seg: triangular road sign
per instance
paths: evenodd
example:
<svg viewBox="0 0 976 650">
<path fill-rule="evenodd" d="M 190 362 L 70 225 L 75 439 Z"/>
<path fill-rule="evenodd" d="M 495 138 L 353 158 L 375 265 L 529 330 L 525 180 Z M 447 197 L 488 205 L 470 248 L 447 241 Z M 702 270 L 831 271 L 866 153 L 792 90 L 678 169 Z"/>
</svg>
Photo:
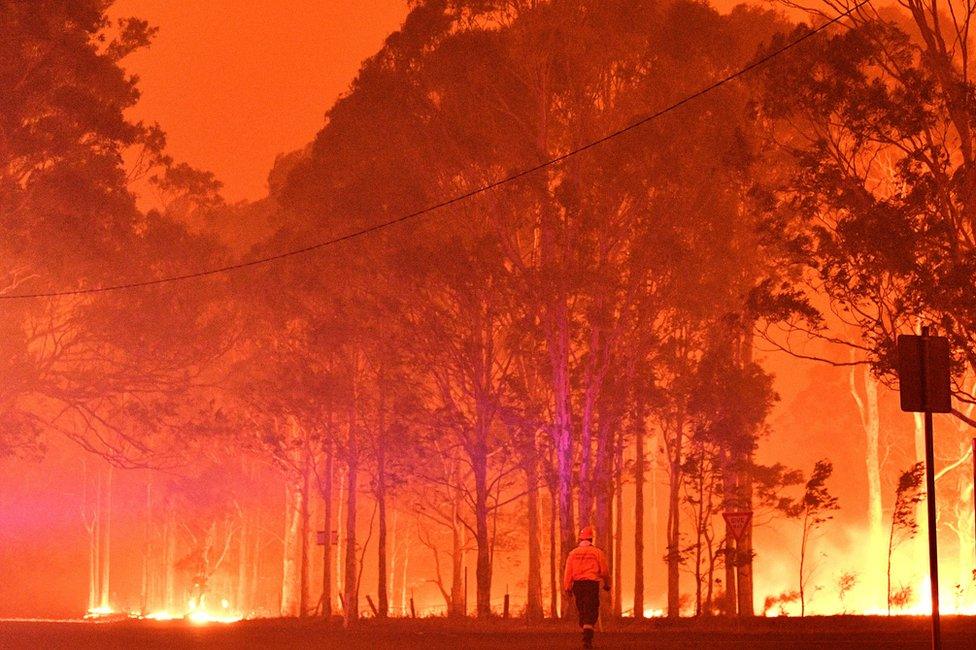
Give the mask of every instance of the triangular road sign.
<svg viewBox="0 0 976 650">
<path fill-rule="evenodd" d="M 744 533 L 751 523 L 752 515 L 752 511 L 740 511 L 738 512 L 724 512 L 723 517 L 726 523 L 727 530 L 737 542 L 740 541 Z"/>
</svg>

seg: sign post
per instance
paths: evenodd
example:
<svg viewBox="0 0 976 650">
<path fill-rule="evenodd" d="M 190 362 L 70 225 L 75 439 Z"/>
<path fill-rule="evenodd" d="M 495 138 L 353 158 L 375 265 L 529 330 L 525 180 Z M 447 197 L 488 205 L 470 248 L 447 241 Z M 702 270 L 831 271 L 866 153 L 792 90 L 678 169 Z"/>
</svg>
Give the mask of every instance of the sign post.
<svg viewBox="0 0 976 650">
<path fill-rule="evenodd" d="M 738 629 L 738 621 L 742 611 L 738 598 L 739 588 L 738 582 L 739 556 L 739 545 L 750 526 L 753 514 L 751 511 L 737 510 L 727 510 L 722 513 L 726 528 L 725 555 L 727 584 L 726 585 L 726 614 L 736 618 L 736 629 Z"/>
<path fill-rule="evenodd" d="M 949 342 L 945 337 L 929 336 L 929 328 L 925 325 L 920 336 L 898 335 L 898 369 L 901 409 L 907 412 L 924 412 L 925 440 L 926 492 L 931 595 L 932 605 L 932 647 L 936 650 L 942 649 L 940 617 L 934 459 L 933 412 L 951 412 L 950 365 Z"/>
</svg>

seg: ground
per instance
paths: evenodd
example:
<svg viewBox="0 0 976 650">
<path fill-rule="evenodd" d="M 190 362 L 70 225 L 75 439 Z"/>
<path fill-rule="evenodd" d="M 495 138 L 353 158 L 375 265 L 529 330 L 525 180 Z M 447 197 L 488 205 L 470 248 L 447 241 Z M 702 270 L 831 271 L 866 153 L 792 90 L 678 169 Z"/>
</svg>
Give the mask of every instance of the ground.
<svg viewBox="0 0 976 650">
<path fill-rule="evenodd" d="M 377 650 L 384 648 L 453 649 L 475 650 L 494 648 L 509 650 L 579 648 L 578 632 L 564 623 L 555 623 L 529 627 L 513 620 L 487 624 L 474 622 L 457 624 L 432 620 L 413 621 L 367 622 L 352 632 L 318 621 L 264 620 L 225 624 L 196 625 L 182 622 L 130 621 L 108 623 L 27 621 L 0 621 L 0 646 L 3 650 L 89 648 L 147 649 L 154 648 L 326 648 Z M 798 619 L 760 619 L 740 624 L 724 621 L 699 622 L 684 620 L 674 623 L 659 621 L 619 624 L 597 634 L 596 648 L 646 649 L 768 649 L 829 650 L 887 648 L 925 649 L 931 647 L 928 618 L 901 618 L 831 617 Z M 976 618 L 946 618 L 944 622 L 944 649 L 949 650 L 976 648 Z"/>
</svg>

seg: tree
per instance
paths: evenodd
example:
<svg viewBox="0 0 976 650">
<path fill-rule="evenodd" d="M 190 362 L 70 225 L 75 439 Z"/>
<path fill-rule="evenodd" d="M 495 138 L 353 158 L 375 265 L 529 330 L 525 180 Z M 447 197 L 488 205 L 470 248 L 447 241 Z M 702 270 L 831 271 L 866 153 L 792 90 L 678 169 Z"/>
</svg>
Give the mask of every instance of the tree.
<svg viewBox="0 0 976 650">
<path fill-rule="evenodd" d="M 953 390 L 957 404 L 972 405 L 974 360 L 972 331 L 976 306 L 968 289 L 974 256 L 973 217 L 976 212 L 973 117 L 970 107 L 972 18 L 976 9 L 971 3 L 903 0 L 892 7 L 863 6 L 851 13 L 844 28 L 833 29 L 762 70 L 757 90 L 760 119 L 767 124 L 771 148 L 783 163 L 778 178 L 767 186 L 773 222 L 794 251 L 793 262 L 805 271 L 796 273 L 811 294 L 822 296 L 824 319 L 792 323 L 791 332 L 853 348 L 870 365 L 874 376 L 888 387 L 896 385 L 896 335 L 927 326 L 951 339 Z M 938 454 L 958 463 L 968 451 L 968 441 L 943 437 Z M 873 537 L 878 538 L 878 494 L 872 459 L 868 457 Z M 915 461 L 924 461 L 924 438 L 920 418 L 916 420 Z M 952 415 L 971 428 L 976 422 L 960 407 Z M 854 2 L 828 2 L 829 12 L 852 9 Z M 819 21 L 826 10 L 810 6 L 812 18 Z M 791 38 L 808 31 L 803 26 Z"/>
<path fill-rule="evenodd" d="M 723 554 L 726 567 L 726 608 L 730 614 L 740 611 L 735 600 L 735 570 L 747 560 L 739 556 L 742 551 L 733 547 L 733 537 L 727 533 L 724 545 L 716 546 L 712 520 L 722 511 L 735 511 L 744 507 L 734 477 L 742 473 L 756 475 L 756 468 L 742 465 L 751 458 L 764 422 L 777 397 L 772 388 L 772 378 L 754 363 L 737 359 L 727 341 L 728 331 L 720 326 L 712 335 L 709 346 L 698 365 L 689 404 L 689 414 L 692 423 L 688 457 L 683 472 L 686 483 L 686 497 L 695 513 L 694 572 L 696 580 L 696 616 L 712 611 L 714 578 L 716 559 Z"/>
<path fill-rule="evenodd" d="M 5 240 L 0 282 L 7 292 L 3 314 L 5 371 L 0 414 L 17 428 L 4 428 L 0 449 L 20 449 L 39 440 L 38 433 L 60 432 L 119 466 L 172 465 L 178 454 L 157 431 L 172 432 L 173 396 L 185 397 L 194 380 L 224 350 L 213 334 L 226 324 L 211 300 L 215 284 L 204 283 L 176 294 L 150 289 L 127 301 L 105 295 L 54 296 L 12 299 L 11 295 L 56 293 L 133 280 L 133 269 L 149 269 L 163 274 L 221 260 L 221 251 L 208 238 L 191 236 L 172 214 L 138 211 L 129 181 L 152 172 L 164 174 L 178 166 L 164 152 L 165 138 L 158 126 L 131 122 L 124 113 L 138 101 L 137 78 L 127 74 L 122 63 L 128 54 L 147 45 L 155 31 L 146 22 L 131 18 L 113 22 L 106 17 L 107 3 L 94 1 L 29 3 L 13 0 L 2 3 L 0 89 L 3 99 L 0 153 L 0 217 L 10 237 Z M 11 430 L 19 431 L 17 439 L 5 440 Z M 182 326 L 166 330 L 166 319 Z M 180 186 L 184 180 L 173 178 L 170 187 Z"/>
<path fill-rule="evenodd" d="M 891 519 L 887 552 L 887 585 L 886 598 L 888 612 L 890 616 L 894 596 L 891 583 L 892 557 L 895 549 L 903 540 L 910 539 L 916 535 L 918 530 L 918 525 L 916 517 L 916 506 L 923 501 L 925 495 L 922 487 L 925 469 L 924 464 L 917 463 L 900 474 L 896 488 L 895 500 L 892 512 Z"/>
<path fill-rule="evenodd" d="M 862 397 L 857 385 L 856 376 L 857 367 L 852 365 L 849 376 L 850 392 L 857 406 L 866 440 L 866 474 L 868 490 L 868 535 L 870 551 L 867 555 L 865 570 L 869 585 L 877 585 L 880 581 L 880 560 L 877 552 L 883 545 L 883 524 L 881 483 L 880 418 L 878 400 L 878 382 L 871 374 L 870 366 L 863 366 L 863 379 L 864 393 Z"/>
<path fill-rule="evenodd" d="M 837 337 L 822 328 L 797 327 L 815 337 L 844 342 L 865 351 L 878 376 L 889 384 L 895 383 L 895 335 L 929 323 L 951 339 L 954 352 L 955 396 L 965 404 L 974 401 L 962 377 L 975 369 L 972 336 L 974 308 L 967 287 L 973 256 L 973 216 L 976 212 L 972 116 L 968 108 L 970 27 L 976 8 L 952 2 L 949 7 L 917 0 L 900 1 L 902 11 L 865 5 L 850 15 L 851 29 L 829 31 L 811 44 L 773 62 L 761 72 L 760 107 L 771 137 L 791 167 L 779 180 L 781 223 L 791 223 L 788 237 L 809 271 L 805 280 L 829 300 L 834 319 L 854 329 L 860 338 Z M 829 4 L 836 9 L 852 7 L 847 1 Z M 809 30 L 800 26 L 792 38 Z M 956 418 L 969 419 L 957 409 Z"/>
<path fill-rule="evenodd" d="M 833 517 L 832 512 L 839 509 L 838 499 L 828 492 L 826 484 L 833 472 L 833 464 L 826 460 L 820 460 L 815 463 L 814 468 L 804 487 L 804 494 L 788 508 L 787 513 L 793 517 L 800 518 L 802 523 L 799 568 L 799 594 L 801 609 L 801 616 L 805 616 L 807 584 L 813 570 L 807 568 L 807 557 L 813 533 Z"/>
<path fill-rule="evenodd" d="M 700 111 L 647 126 L 647 138 L 622 139 L 462 204 L 445 206 L 443 221 L 398 232 L 395 248 L 385 237 L 347 257 L 331 272 L 370 295 L 381 282 L 392 299 L 370 314 L 349 310 L 339 318 L 352 331 L 375 327 L 383 318 L 400 320 L 410 353 L 406 375 L 422 388 L 432 440 L 471 471 L 436 479 L 458 482 L 447 498 L 470 497 L 472 534 L 478 549 L 478 614 L 489 613 L 495 514 L 520 495 L 509 477 L 516 470 L 531 476 L 533 455 L 524 440 L 544 431 L 553 457 L 545 475 L 552 476 L 562 557 L 576 541 L 576 521 L 596 521 L 600 541 L 615 557 L 613 498 L 619 499 L 625 431 L 641 432 L 649 419 L 651 378 L 669 398 L 656 401 L 654 414 L 674 433 L 672 472 L 673 547 L 680 542 L 681 466 L 688 440 L 688 389 L 710 328 L 723 321 L 735 322 L 725 342 L 741 367 L 750 367 L 751 322 L 767 313 L 749 302 L 765 278 L 750 248 L 759 225 L 750 213 L 744 176 L 749 168 L 751 136 L 744 88 L 727 87 Z M 570 2 L 429 2 L 416 4 L 402 29 L 362 69 L 349 94 L 329 110 L 328 121 L 305 156 L 296 161 L 280 191 L 283 226 L 272 246 L 346 232 L 444 200 L 554 157 L 625 124 L 669 98 L 678 99 L 726 70 L 731 46 L 737 61 L 746 61 L 778 24 L 771 14 L 741 9 L 727 17 L 689 2 L 670 5 Z M 751 458 L 734 458 L 724 476 L 748 505 L 752 498 Z M 751 612 L 751 542 L 746 538 L 741 555 L 742 612 Z M 349 354 L 371 355 L 368 337 L 349 339 Z M 303 275 L 310 297 L 335 291 Z M 679 589 L 676 560 L 671 588 L 675 616 Z M 722 182 L 702 186 L 702 173 L 722 174 Z M 389 137 L 375 138 L 375 125 L 382 123 Z M 536 482 L 527 478 L 528 501 Z M 703 140 L 713 147 L 688 146 Z"/>
</svg>

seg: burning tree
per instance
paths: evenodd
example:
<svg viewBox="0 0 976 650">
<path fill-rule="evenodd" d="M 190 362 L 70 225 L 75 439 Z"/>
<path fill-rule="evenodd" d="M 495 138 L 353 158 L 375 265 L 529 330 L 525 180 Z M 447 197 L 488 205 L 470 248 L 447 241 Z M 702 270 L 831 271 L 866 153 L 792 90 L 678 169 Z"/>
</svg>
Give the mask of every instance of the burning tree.
<svg viewBox="0 0 976 650">
<path fill-rule="evenodd" d="M 894 551 L 902 541 L 913 538 L 918 530 L 918 523 L 916 517 L 917 505 L 924 500 L 925 494 L 922 487 L 924 479 L 925 468 L 923 463 L 917 463 L 910 468 L 901 473 L 898 480 L 890 525 L 887 553 L 887 607 L 889 616 L 895 595 L 892 591 L 892 559 Z"/>
<path fill-rule="evenodd" d="M 801 609 L 801 617 L 805 615 L 807 589 L 809 579 L 815 569 L 808 568 L 807 558 L 813 535 L 825 523 L 833 518 L 832 512 L 839 509 L 838 499 L 828 492 L 826 483 L 834 471 L 831 461 L 821 460 L 816 462 L 813 470 L 804 487 L 804 494 L 785 510 L 789 516 L 801 519 L 802 524 L 799 563 L 799 597 Z"/>
<path fill-rule="evenodd" d="M 851 13 L 844 25 L 817 38 L 816 45 L 797 48 L 794 55 L 778 59 L 762 71 L 758 105 L 779 160 L 779 179 L 766 186 L 785 241 L 793 242 L 794 260 L 807 269 L 799 286 L 828 300 L 823 321 L 792 324 L 791 332 L 855 349 L 854 363 L 870 363 L 872 376 L 867 378 L 862 413 L 869 444 L 866 464 L 870 493 L 869 514 L 871 546 L 880 546 L 881 529 L 876 410 L 872 415 L 871 381 L 895 386 L 896 335 L 929 325 L 950 338 L 953 351 L 953 388 L 957 406 L 952 415 L 969 430 L 976 424 L 972 417 L 976 304 L 969 289 L 974 251 L 974 215 L 976 211 L 976 135 L 971 107 L 972 55 L 970 43 L 976 7 L 970 2 L 903 0 L 885 7 L 866 2 Z M 937 452 L 953 467 L 969 455 L 968 432 L 963 440 L 943 437 Z M 782 2 L 793 7 L 807 8 L 814 21 L 857 4 L 851 0 L 825 3 Z M 915 425 L 915 461 L 924 461 L 924 439 L 920 416 Z M 969 512 L 959 511 L 950 526 L 968 531 Z M 972 567 L 971 556 L 959 564 Z"/>
<path fill-rule="evenodd" d="M 810 270 L 804 281 L 812 292 L 826 296 L 832 305 L 830 321 L 813 328 L 795 323 L 795 330 L 824 340 L 849 345 L 867 355 L 875 374 L 889 385 L 895 384 L 895 335 L 931 324 L 951 339 L 954 355 L 954 394 L 962 403 L 973 403 L 970 380 L 976 365 L 972 333 L 976 307 L 967 288 L 973 252 L 973 215 L 976 210 L 973 115 L 967 107 L 972 55 L 968 47 L 976 6 L 950 3 L 950 12 L 938 3 L 904 0 L 898 8 L 878 8 L 868 2 L 850 15 L 850 29 L 838 29 L 819 38 L 816 47 L 799 48 L 795 55 L 777 60 L 762 72 L 760 115 L 791 168 L 775 187 L 781 223 L 792 224 L 782 233 L 795 245 L 796 261 Z M 953 415 L 972 426 L 976 423 L 959 408 Z M 920 432 L 916 434 L 916 459 L 924 457 Z M 829 6 L 849 8 L 855 3 L 844 0 Z M 840 325 L 838 335 L 822 328 Z M 953 38 L 942 37 L 943 28 L 953 32 Z"/>
</svg>

